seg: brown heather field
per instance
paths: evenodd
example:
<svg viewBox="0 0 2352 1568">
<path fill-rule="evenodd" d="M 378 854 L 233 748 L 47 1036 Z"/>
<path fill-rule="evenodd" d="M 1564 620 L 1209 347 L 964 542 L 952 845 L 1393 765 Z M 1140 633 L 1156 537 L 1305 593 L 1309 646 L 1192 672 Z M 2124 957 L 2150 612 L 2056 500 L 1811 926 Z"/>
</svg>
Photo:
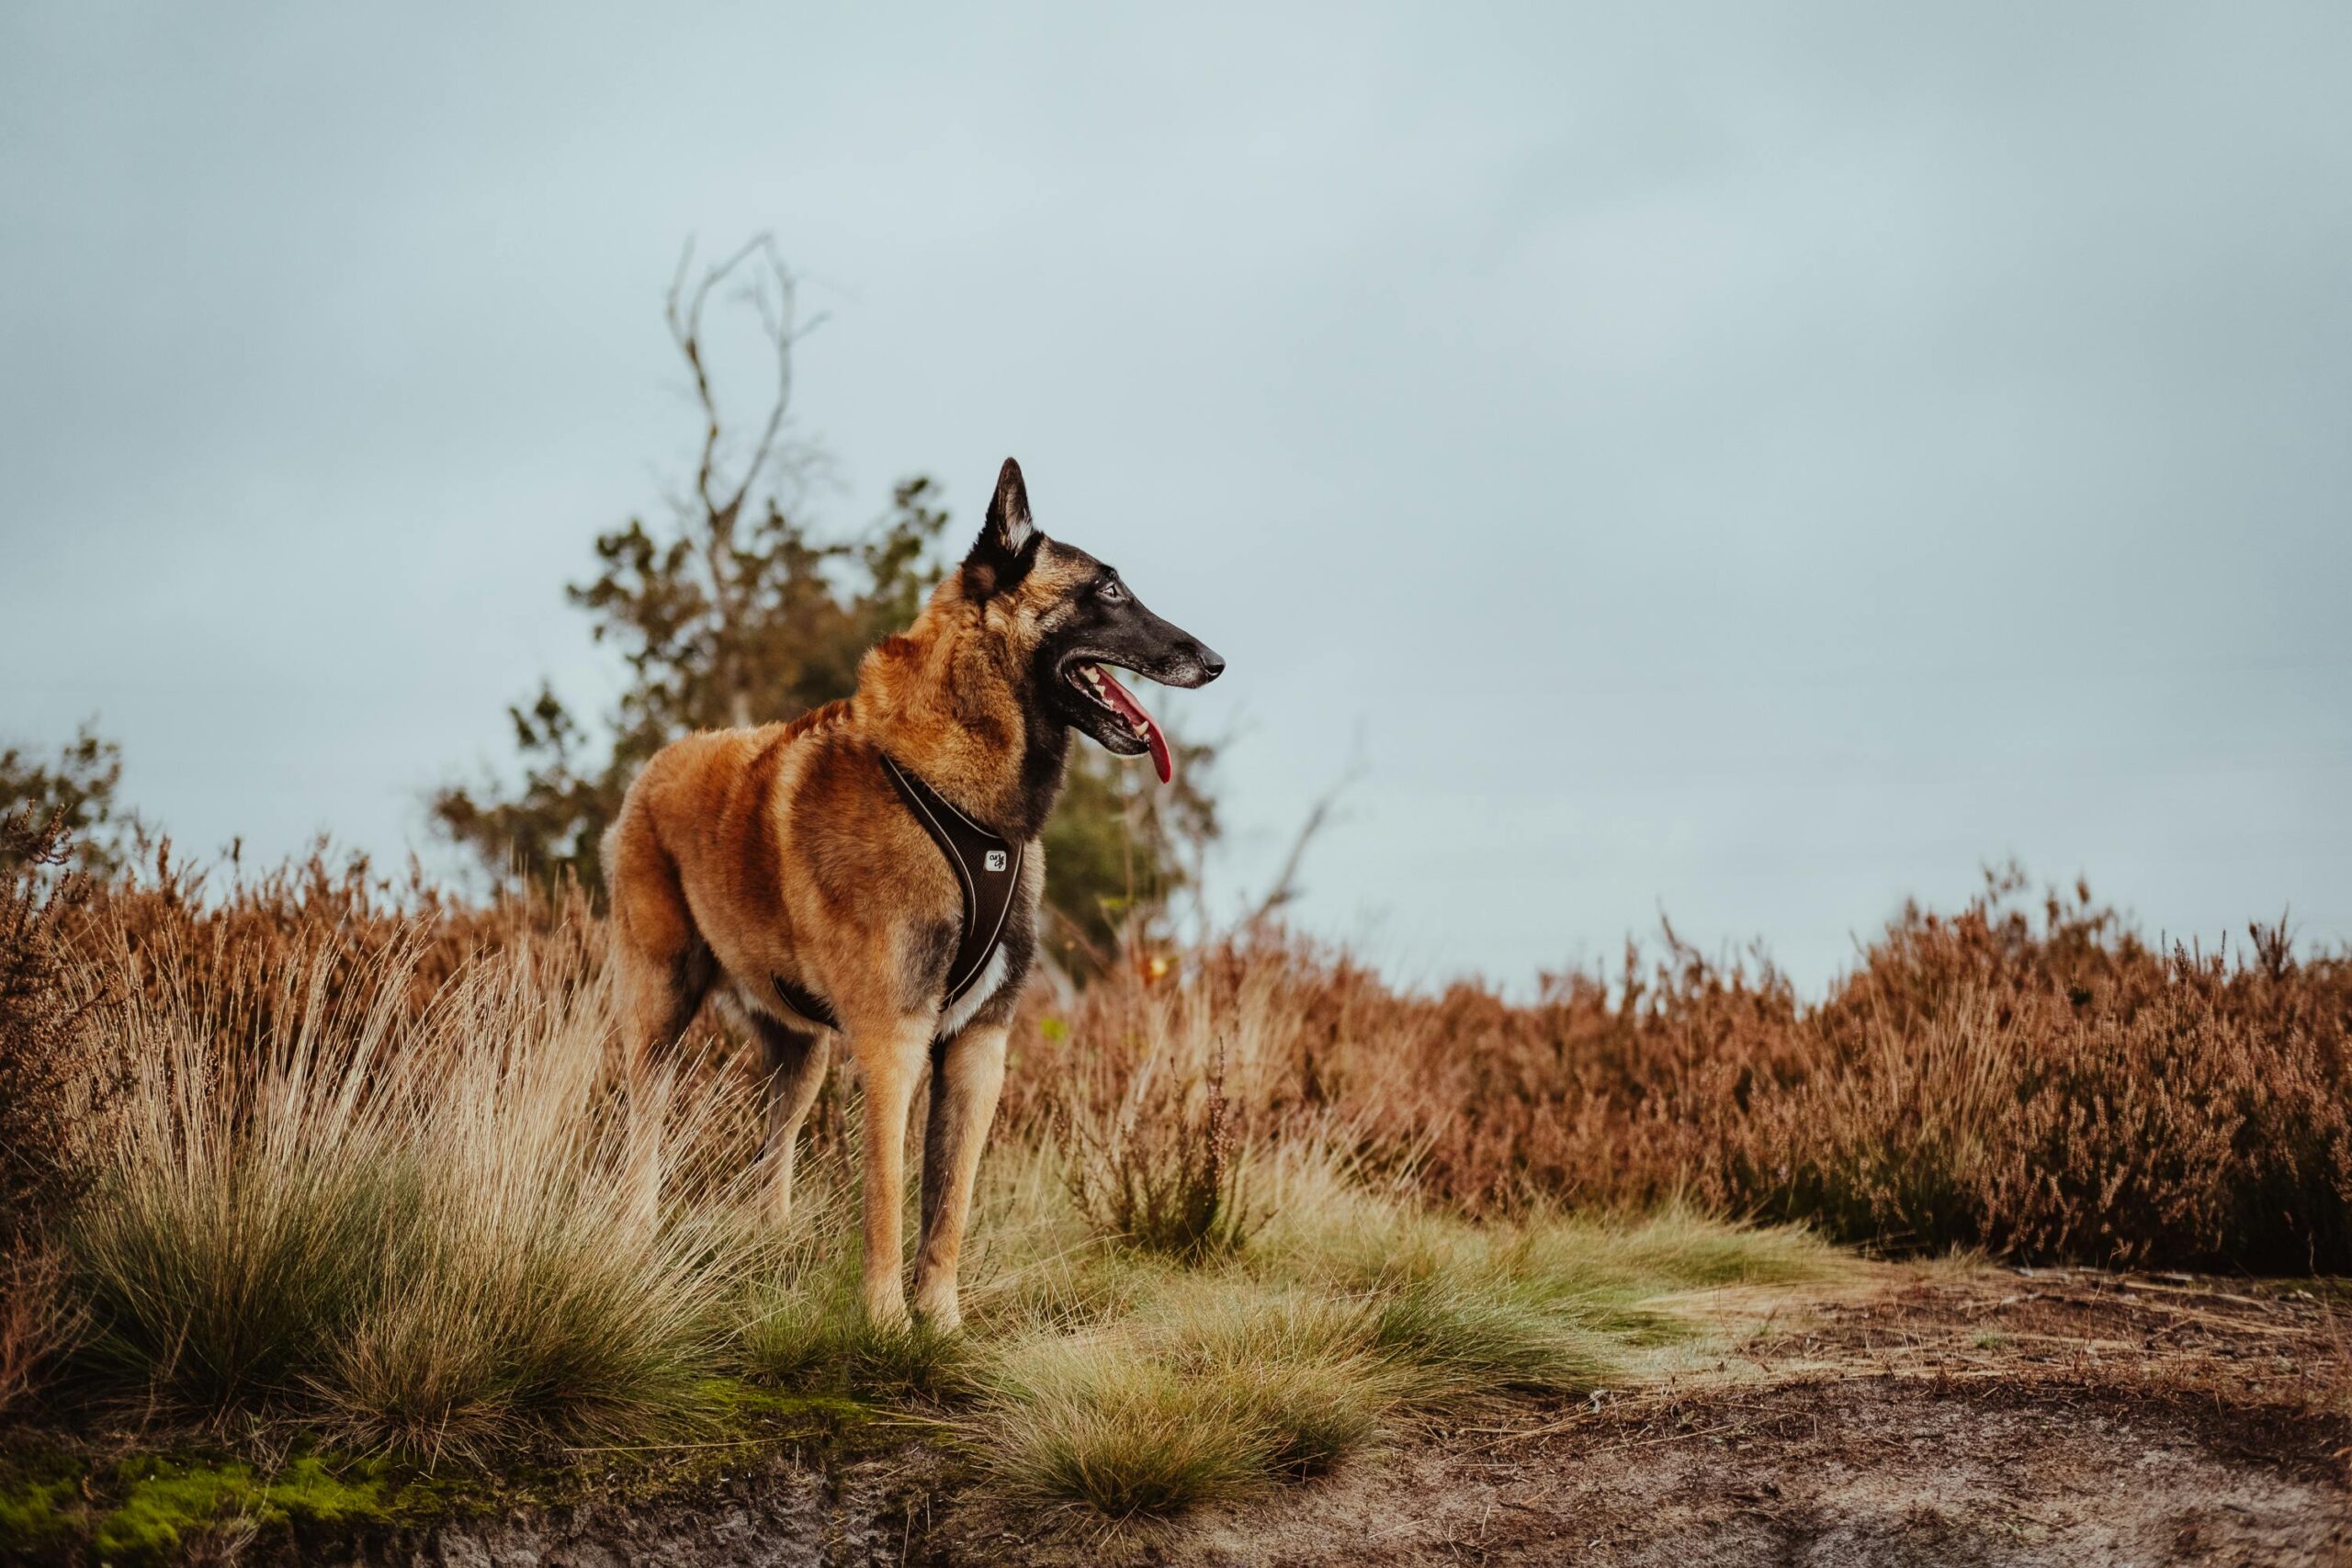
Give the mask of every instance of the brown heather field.
<svg viewBox="0 0 2352 1568">
<path fill-rule="evenodd" d="M 1262 1137 L 1311 1127 L 1444 1205 L 1476 1216 L 1547 1203 L 1617 1208 L 1674 1201 L 1712 1213 L 1806 1224 L 1835 1239 L 1896 1255 L 1969 1247 L 2023 1261 L 2292 1273 L 2352 1271 L 2352 955 L 2297 956 L 2280 929 L 2255 925 L 2232 950 L 2154 947 L 2084 888 L 2035 897 L 2009 873 L 1953 915 L 1905 910 L 1819 1002 L 1803 1001 L 1762 957 L 1724 965 L 1666 935 L 1653 959 L 1629 945 L 1620 974 L 1547 974 L 1535 1004 L 1513 1006 L 1484 984 L 1460 983 L 1435 996 L 1400 994 L 1343 953 L 1276 930 L 1242 932 L 1182 957 L 1169 982 L 1143 984 L 1138 970 L 1083 993 L 1061 1027 L 1041 1001 L 1012 1101 L 1016 1120 L 1049 1119 L 1059 1094 L 1100 1104 L 1120 1095 L 1171 1026 L 1204 1040 L 1228 1040 L 1242 1119 Z"/>
<path fill-rule="evenodd" d="M 1648 954 L 1629 942 L 1620 971 L 1548 973 L 1530 1005 L 1468 980 L 1432 994 L 1399 992 L 1341 951 L 1269 925 L 1233 932 L 1187 953 L 1136 953 L 1083 990 L 1034 986 L 1016 1035 L 1001 1132 L 1046 1138 L 1062 1119 L 1128 1116 L 1146 1138 L 1184 1121 L 1219 1053 L 1238 1144 L 1332 1143 L 1425 1199 L 1475 1218 L 1548 1203 L 1617 1208 L 1673 1202 L 1733 1218 L 1804 1224 L 1833 1238 L 1892 1255 L 1971 1247 L 2020 1261 L 2288 1273 L 2352 1273 L 2352 953 L 2297 954 L 2281 927 L 2252 924 L 2241 938 L 2157 947 L 2083 887 L 2040 894 L 2012 870 L 1952 914 L 1905 909 L 1820 1000 L 1804 1000 L 1761 954 L 1719 963 L 1665 932 Z M 516 947 L 594 966 L 602 932 L 577 897 L 465 903 L 424 881 L 321 858 L 242 880 L 173 865 L 167 853 L 141 878 L 83 889 L 56 936 L 107 977 L 83 986 L 205 998 L 218 1050 L 247 1054 L 290 1026 L 289 1010 L 371 983 L 390 954 L 402 957 L 401 1011 L 417 1016 L 471 959 Z M 838 1139 L 843 1086 L 838 1074 L 816 1137 Z"/>
<path fill-rule="evenodd" d="M 0 1345 L 0 1553 L 126 1561 L 178 1554 L 219 1529 L 390 1528 L 427 1518 L 443 1484 L 504 1506 L 516 1466 L 691 1489 L 749 1448 L 778 1476 L 815 1453 L 873 1453 L 876 1426 L 948 1459 L 948 1522 L 900 1498 L 896 1551 L 986 1562 L 1000 1533 L 1072 1562 L 1110 1551 L 1216 1562 L 1234 1518 L 1258 1518 L 1297 1561 L 1325 1561 L 1400 1465 L 1427 1493 L 1400 1542 L 1449 1551 L 1476 1497 L 1530 1510 L 1518 1544 L 1540 1557 L 1569 1505 L 1643 1539 L 1624 1489 L 1511 1501 L 1498 1475 L 1618 1474 L 1620 1449 L 1946 1420 L 1891 1394 L 1864 1411 L 1843 1391 L 1858 1371 L 1951 1388 L 1985 1376 L 2023 1402 L 1998 1417 L 2071 1433 L 2088 1353 L 2101 1399 L 2210 1402 L 2281 1476 L 2261 1516 L 2298 1542 L 2335 1530 L 2352 1415 L 2335 1276 L 2352 1271 L 2352 956 L 2301 953 L 2260 926 L 2228 951 L 2157 949 L 2083 890 L 2037 897 L 2013 874 L 1951 915 L 1905 911 L 1822 998 L 1804 999 L 1760 957 L 1720 964 L 1666 936 L 1615 974 L 1563 972 L 1521 1005 L 1478 983 L 1405 994 L 1340 952 L 1266 925 L 1182 953 L 1133 953 L 1081 990 L 1038 983 L 1027 999 L 976 1224 L 964 1337 L 868 1330 L 851 1308 L 855 1087 L 839 1071 L 811 1127 L 806 1200 L 782 1233 L 755 1220 L 757 1109 L 745 1056 L 715 1033 L 691 1043 L 655 1106 L 628 1103 L 613 1071 L 598 922 L 577 897 L 478 904 L 324 858 L 256 877 L 191 872 L 162 857 L 119 883 L 18 883 L 0 910 L 0 1102 L 12 1218 Z M 645 1116 L 662 1117 L 662 1213 L 633 1212 L 617 1156 Z M 1829 1461 L 1818 1453 L 1738 1483 L 1777 1498 Z M 1749 1508 L 1702 1462 L 1693 1520 Z M 2169 1416 L 2154 1442 L 2203 1454 L 2222 1428 Z M 2109 1461 L 2054 1449 L 2051 1474 L 2109 1475 Z M 2150 1486 L 2148 1529 L 2176 1530 L 2165 1487 Z M 2186 1269 L 2309 1283 L 2192 1285 Z"/>
</svg>

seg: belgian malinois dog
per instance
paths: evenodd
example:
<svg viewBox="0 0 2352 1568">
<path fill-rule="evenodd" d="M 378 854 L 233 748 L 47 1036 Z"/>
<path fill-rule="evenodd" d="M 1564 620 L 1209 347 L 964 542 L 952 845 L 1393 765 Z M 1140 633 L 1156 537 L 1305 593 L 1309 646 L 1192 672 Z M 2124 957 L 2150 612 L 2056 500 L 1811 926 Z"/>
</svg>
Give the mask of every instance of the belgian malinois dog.
<svg viewBox="0 0 2352 1568">
<path fill-rule="evenodd" d="M 693 734 L 659 751 L 633 783 L 603 846 L 626 1052 L 634 1074 L 676 1041 L 707 995 L 763 1048 L 771 1209 L 788 1210 L 795 1140 L 824 1078 L 835 1032 L 846 1037 L 865 1093 L 863 1304 L 876 1322 L 904 1321 L 901 1218 L 905 1136 L 918 1079 L 931 1067 L 914 1309 L 934 1326 L 958 1325 L 957 1264 L 978 1161 L 1001 1088 L 1009 1021 L 1035 954 L 1045 862 L 1038 837 L 1062 785 L 1072 729 L 1123 758 L 1150 753 L 1163 783 L 1171 775 L 1168 742 L 1147 711 L 1109 671 L 1114 666 L 1167 685 L 1196 688 L 1218 676 L 1225 661 L 1195 637 L 1148 610 L 1113 568 L 1036 530 L 1018 464 L 1006 460 L 978 539 L 910 626 L 865 654 L 855 694 L 781 725 Z M 958 856 L 948 829 L 967 844 L 1000 845 Z"/>
</svg>

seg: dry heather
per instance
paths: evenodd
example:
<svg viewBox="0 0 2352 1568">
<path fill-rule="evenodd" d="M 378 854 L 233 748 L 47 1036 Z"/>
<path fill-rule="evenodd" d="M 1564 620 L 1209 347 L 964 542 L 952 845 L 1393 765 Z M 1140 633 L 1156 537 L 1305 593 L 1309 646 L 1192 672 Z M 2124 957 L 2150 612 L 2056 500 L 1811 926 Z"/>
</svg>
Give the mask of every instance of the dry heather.
<svg viewBox="0 0 2352 1568">
<path fill-rule="evenodd" d="M 82 1055 L 80 1025 L 86 1021 L 87 999 L 77 996 L 70 977 L 71 928 L 91 888 L 83 876 L 66 870 L 71 850 L 59 824 L 38 825 L 28 813 L 0 817 L 0 865 L 17 863 L 22 872 L 0 879 L 0 1258 L 39 1247 L 49 1218 L 73 1196 L 79 1178 L 75 1130 L 89 1120 L 111 1077 Z M 0 1310 L 0 1369 L 7 1365 L 13 1311 Z M 9 1380 L 0 1370 L 0 1404 Z M 11 1290 L 6 1305 L 15 1306 L 18 1293 Z"/>
<path fill-rule="evenodd" d="M 397 956 L 401 995 L 390 1000 L 401 1016 L 420 1016 L 470 957 L 526 944 L 547 960 L 601 959 L 603 938 L 583 897 L 571 891 L 474 903 L 428 881 L 414 863 L 401 878 L 384 875 L 362 854 L 332 861 L 322 848 L 304 859 L 255 874 L 177 862 L 166 839 L 130 876 L 85 888 L 54 920 L 58 943 L 152 1000 L 180 997 L 198 1004 L 222 1059 L 255 1055 L 296 1027 L 289 1004 L 343 1006 L 354 993 L 379 989 L 386 963 Z"/>
<path fill-rule="evenodd" d="M 2352 1270 L 2352 954 L 2297 955 L 2278 929 L 2255 926 L 2241 953 L 2152 947 L 2083 888 L 2031 905 L 2011 874 L 1952 917 L 1906 910 L 1823 1000 L 1806 1003 L 1764 959 L 1718 965 L 1667 934 L 1664 957 L 1647 965 L 1629 948 L 1622 975 L 1549 975 L 1534 1005 L 1514 1006 L 1483 985 L 1460 983 L 1435 996 L 1399 994 L 1343 953 L 1276 931 L 1241 932 L 1193 954 L 1159 984 L 1139 965 L 1089 987 L 1066 1014 L 1032 1010 L 1009 1089 L 1014 1123 L 1047 1123 L 1068 1101 L 1103 1116 L 1146 1105 L 1145 1127 L 1177 1125 L 1169 1097 L 1201 1093 L 1182 1066 L 1227 1051 L 1230 1095 L 1244 1144 L 1313 1130 L 1438 1201 L 1479 1215 L 1544 1203 L 1637 1207 L 1672 1200 L 1720 1213 L 1812 1224 L 1836 1238 L 1899 1252 L 1971 1247 L 2024 1259 L 2290 1272 Z"/>
<path fill-rule="evenodd" d="M 1120 964 L 1069 999 L 1035 989 L 1017 1030 L 1004 1118 L 1014 1137 L 1117 1149 L 1112 1165 L 1072 1172 L 1078 1188 L 1170 1179 L 1201 1156 L 1210 1065 L 1224 1061 L 1223 1133 L 1236 1155 L 1308 1136 L 1473 1217 L 1548 1203 L 1637 1207 L 1672 1201 L 1727 1215 L 1812 1224 L 1836 1238 L 1896 1251 L 1972 1247 L 2022 1259 L 2286 1272 L 2352 1270 L 2352 954 L 2297 955 L 2278 929 L 2256 926 L 2235 953 L 2153 946 L 2081 888 L 2035 900 L 2012 872 L 1953 916 L 1905 910 L 1820 1001 L 1803 1000 L 1762 956 L 1716 964 L 1667 934 L 1653 961 L 1629 947 L 1622 972 L 1550 974 L 1531 1005 L 1467 981 L 1433 995 L 1400 993 L 1342 953 L 1270 928 L 1236 933 L 1174 960 Z M 65 923 L 81 950 L 123 955 L 130 985 L 213 998 L 210 1024 L 224 1055 L 241 1055 L 289 1028 L 288 975 L 314 976 L 331 998 L 400 949 L 409 1010 L 422 1013 L 469 953 L 526 942 L 541 960 L 594 965 L 601 942 L 580 899 L 561 897 L 477 907 L 314 859 L 222 891 L 172 870 L 85 897 Z M 820 1145 L 842 1138 L 845 1099 L 838 1076 L 811 1127 Z M 1210 1221 L 1247 1225 L 1230 1206 Z"/>
</svg>

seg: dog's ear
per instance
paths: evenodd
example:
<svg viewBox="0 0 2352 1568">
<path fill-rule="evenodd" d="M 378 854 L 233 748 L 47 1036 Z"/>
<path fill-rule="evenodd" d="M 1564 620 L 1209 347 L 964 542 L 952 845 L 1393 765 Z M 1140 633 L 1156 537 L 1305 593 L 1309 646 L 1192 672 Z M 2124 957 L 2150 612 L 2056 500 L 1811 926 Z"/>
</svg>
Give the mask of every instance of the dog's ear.
<svg viewBox="0 0 2352 1568">
<path fill-rule="evenodd" d="M 1021 468 L 1009 457 L 1001 467 L 984 525 L 961 568 L 966 595 L 977 601 L 1017 586 L 1034 562 L 1041 537 L 1033 521 Z"/>
<path fill-rule="evenodd" d="M 1017 461 L 1009 456 L 1001 465 L 987 518 L 987 536 L 1002 552 L 1017 556 L 1026 551 L 1036 535 L 1022 471 Z"/>
</svg>

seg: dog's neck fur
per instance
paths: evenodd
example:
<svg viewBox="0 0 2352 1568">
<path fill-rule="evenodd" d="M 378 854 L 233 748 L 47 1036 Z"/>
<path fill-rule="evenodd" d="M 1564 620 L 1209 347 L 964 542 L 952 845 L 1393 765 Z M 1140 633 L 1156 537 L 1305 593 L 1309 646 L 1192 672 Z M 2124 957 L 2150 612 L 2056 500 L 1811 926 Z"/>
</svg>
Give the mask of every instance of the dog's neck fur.
<svg viewBox="0 0 2352 1568">
<path fill-rule="evenodd" d="M 907 632 L 885 638 L 862 659 L 854 706 L 861 728 L 884 750 L 967 815 L 1010 840 L 1023 841 L 1039 833 L 1062 787 L 1070 741 L 1069 729 L 1047 711 L 1034 672 L 1035 630 L 1011 595 L 997 594 L 977 604 L 968 598 L 959 574 L 950 572 Z"/>
</svg>

